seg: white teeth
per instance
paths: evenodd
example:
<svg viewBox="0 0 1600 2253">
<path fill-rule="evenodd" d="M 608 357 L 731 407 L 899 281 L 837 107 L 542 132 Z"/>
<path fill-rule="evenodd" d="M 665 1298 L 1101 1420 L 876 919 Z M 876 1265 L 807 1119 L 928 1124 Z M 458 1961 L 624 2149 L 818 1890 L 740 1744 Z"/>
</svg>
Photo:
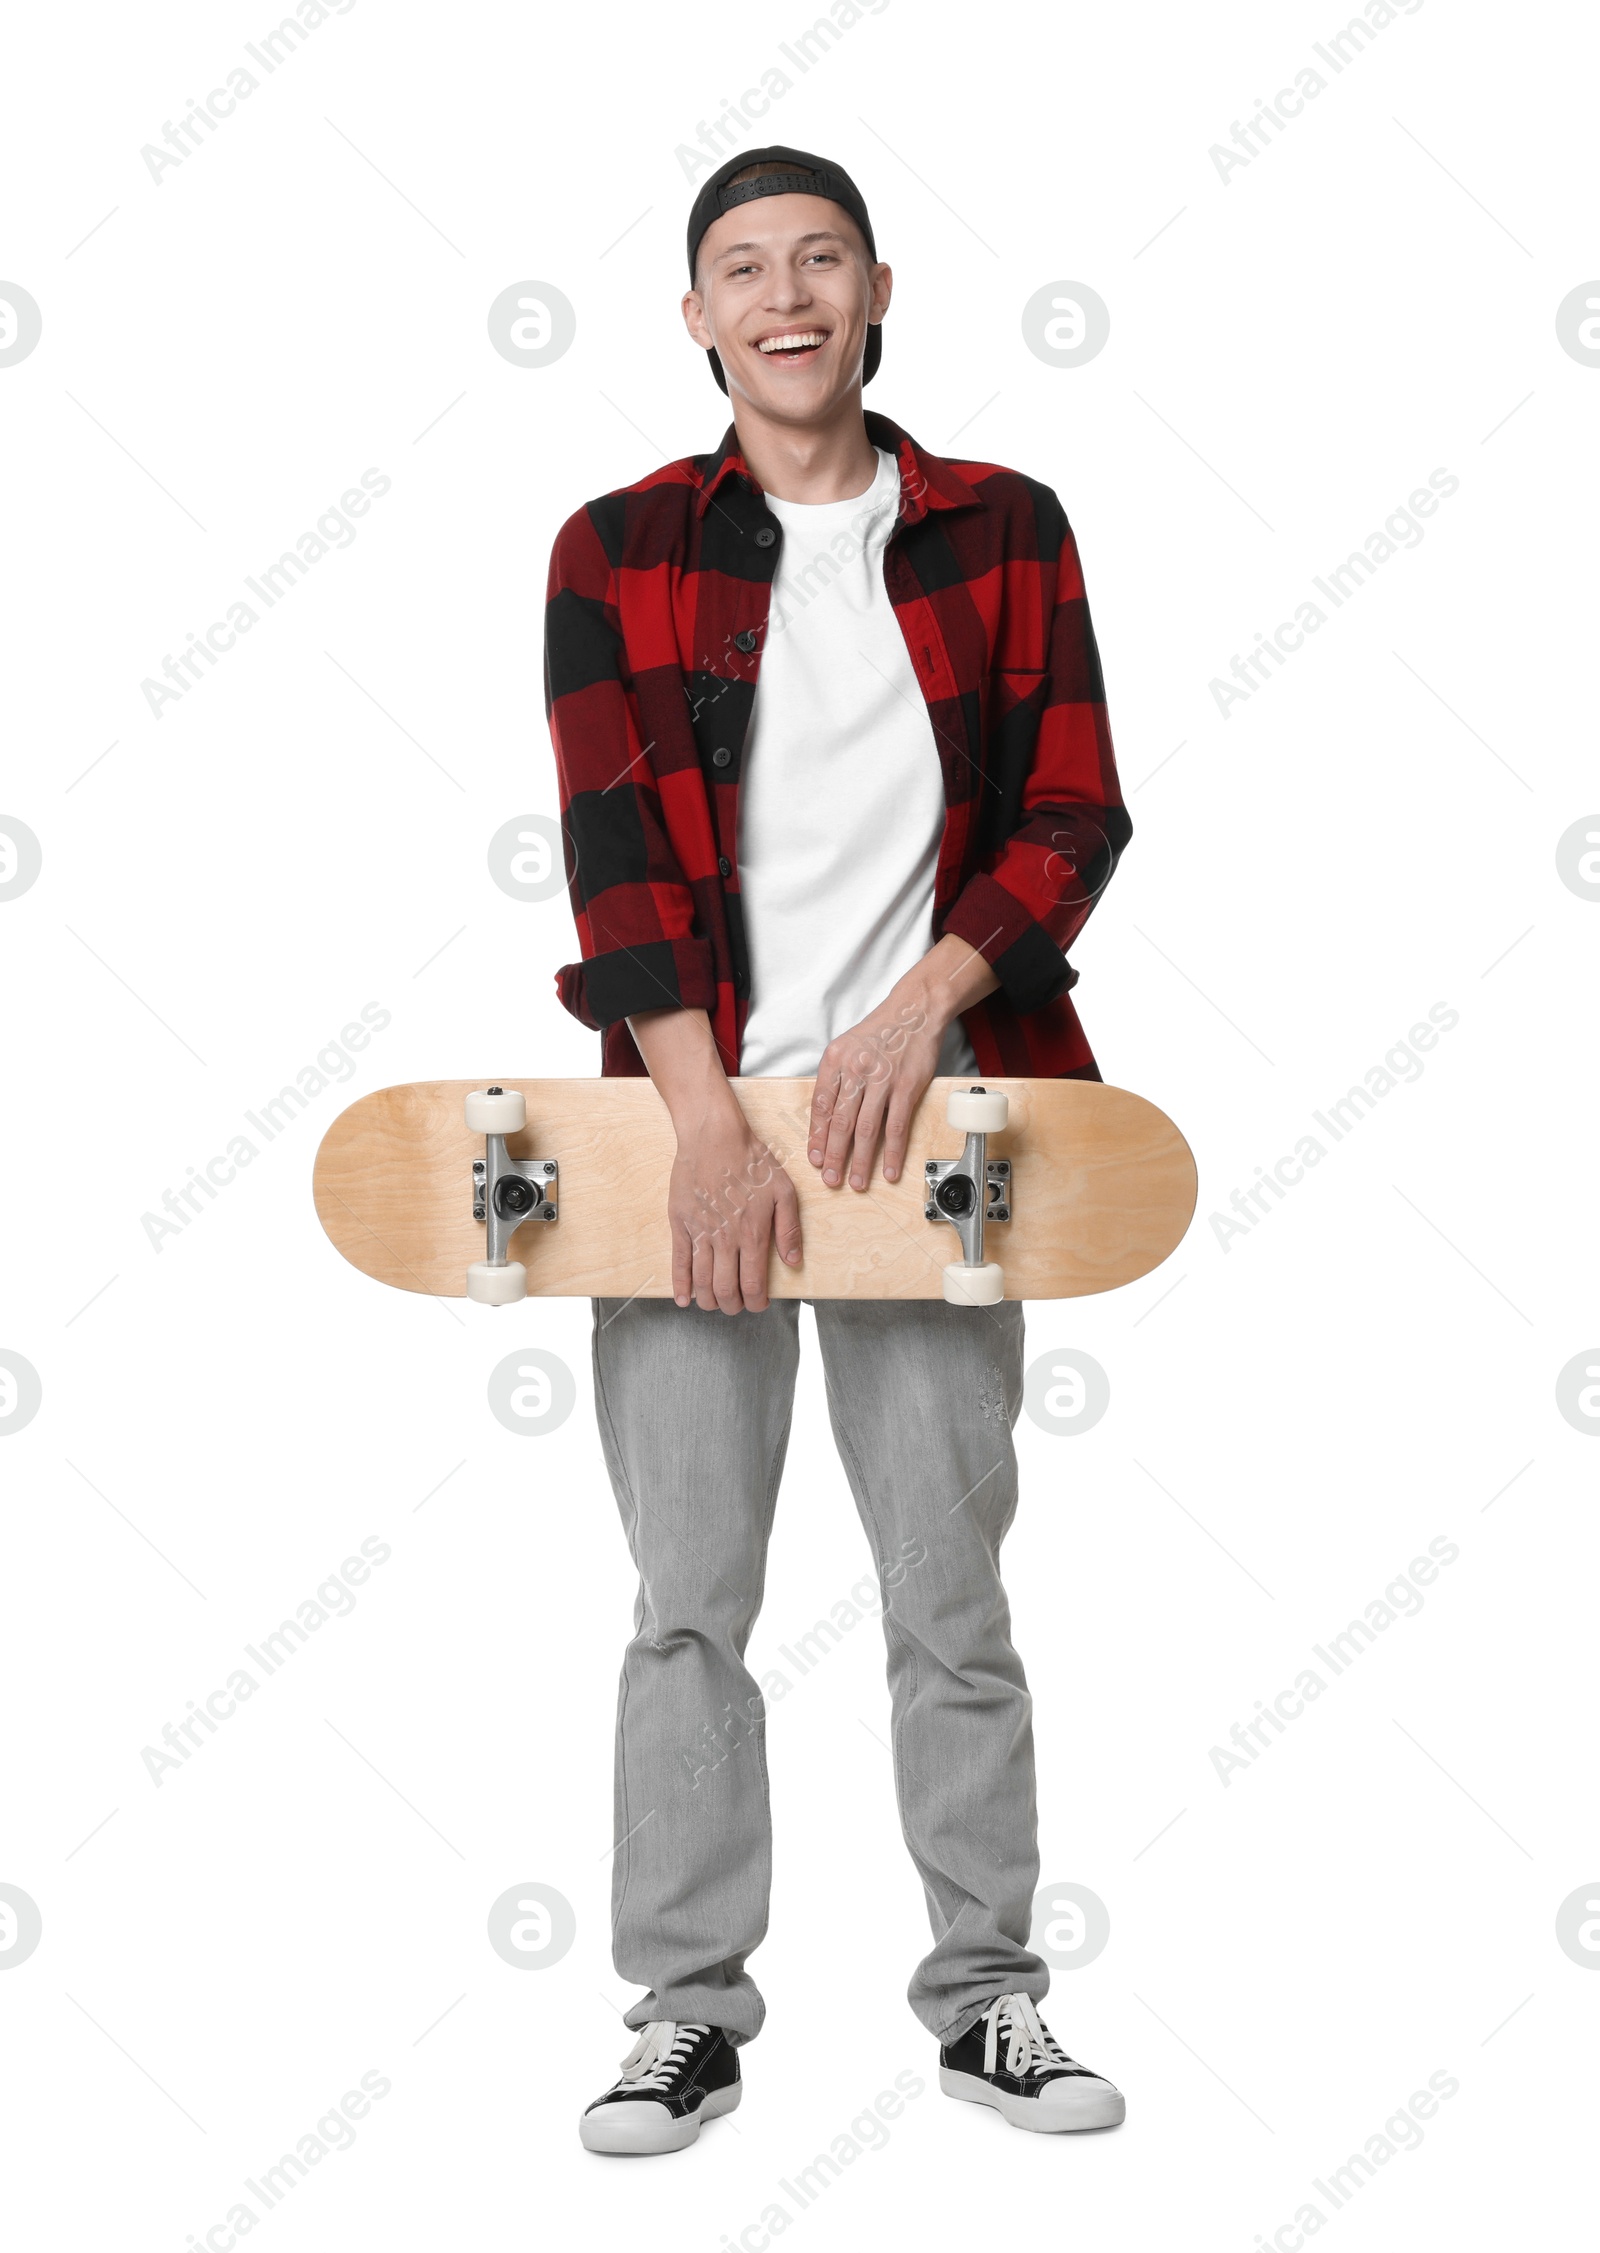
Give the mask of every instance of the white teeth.
<svg viewBox="0 0 1600 2253">
<path fill-rule="evenodd" d="M 820 346 L 825 340 L 825 332 L 807 331 L 762 340 L 756 348 L 766 354 L 808 346 Z"/>
</svg>

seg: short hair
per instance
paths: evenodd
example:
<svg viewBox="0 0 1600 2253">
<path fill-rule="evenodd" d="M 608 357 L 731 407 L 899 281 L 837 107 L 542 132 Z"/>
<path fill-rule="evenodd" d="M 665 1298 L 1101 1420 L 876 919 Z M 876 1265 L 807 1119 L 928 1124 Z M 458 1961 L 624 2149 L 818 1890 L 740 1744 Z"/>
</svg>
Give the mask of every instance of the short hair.
<svg viewBox="0 0 1600 2253">
<path fill-rule="evenodd" d="M 801 164 L 788 164 L 774 160 L 765 160 L 752 164 L 733 174 L 725 186 L 739 185 L 755 179 L 792 172 L 810 178 L 815 176 L 815 168 Z"/>
</svg>

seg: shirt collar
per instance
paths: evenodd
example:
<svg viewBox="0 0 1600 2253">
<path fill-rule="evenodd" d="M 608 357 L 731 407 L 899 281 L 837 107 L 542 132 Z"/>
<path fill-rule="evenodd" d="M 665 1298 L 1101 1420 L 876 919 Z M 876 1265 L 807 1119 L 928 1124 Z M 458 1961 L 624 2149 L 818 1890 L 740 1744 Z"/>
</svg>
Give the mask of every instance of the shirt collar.
<svg viewBox="0 0 1600 2253">
<path fill-rule="evenodd" d="M 943 459 L 924 450 L 905 430 L 883 415 L 865 409 L 864 416 L 867 434 L 873 445 L 894 453 L 899 467 L 901 491 L 901 521 L 915 524 L 930 509 L 948 509 L 982 505 L 981 496 Z M 760 491 L 740 452 L 735 425 L 730 423 L 716 453 L 709 460 L 696 501 L 696 515 L 703 515 L 724 477 L 740 475 L 754 490 Z"/>
</svg>

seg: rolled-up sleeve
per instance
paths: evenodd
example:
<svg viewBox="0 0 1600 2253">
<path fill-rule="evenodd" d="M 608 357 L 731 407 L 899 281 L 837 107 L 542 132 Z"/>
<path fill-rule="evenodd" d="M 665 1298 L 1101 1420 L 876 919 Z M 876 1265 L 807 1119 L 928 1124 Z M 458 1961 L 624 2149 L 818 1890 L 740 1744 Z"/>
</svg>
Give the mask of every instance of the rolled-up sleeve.
<svg viewBox="0 0 1600 2253">
<path fill-rule="evenodd" d="M 545 702 L 557 769 L 566 873 L 581 957 L 556 971 L 556 989 L 563 1006 L 588 1027 L 599 1030 L 629 1015 L 661 1007 L 713 1007 L 716 995 L 710 943 L 695 930 L 694 898 L 669 841 L 658 788 L 630 685 L 614 570 L 590 509 L 575 512 L 557 536 L 549 568 L 544 641 Z"/>
<path fill-rule="evenodd" d="M 1047 666 L 1038 676 L 1006 675 L 1007 694 L 1037 709 L 1037 725 L 1018 800 L 1021 817 L 1004 841 L 969 879 L 946 914 L 941 931 L 963 937 L 990 964 L 1011 1007 L 1023 1014 L 1046 1005 L 1077 981 L 1065 957 L 1116 867 L 1132 831 L 1117 777 L 1100 665 L 1074 536 L 1056 495 L 1041 487 L 1037 519 L 1040 573 L 1054 575 L 1044 590 L 1048 605 Z"/>
</svg>

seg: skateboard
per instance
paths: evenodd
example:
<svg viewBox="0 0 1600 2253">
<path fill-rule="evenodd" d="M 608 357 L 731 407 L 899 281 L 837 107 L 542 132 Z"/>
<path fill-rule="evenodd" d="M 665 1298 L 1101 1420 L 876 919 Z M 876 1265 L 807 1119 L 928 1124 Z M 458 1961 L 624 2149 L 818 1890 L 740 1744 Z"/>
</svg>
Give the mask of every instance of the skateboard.
<svg viewBox="0 0 1600 2253">
<path fill-rule="evenodd" d="M 770 1297 L 940 1298 L 967 1304 L 1091 1295 L 1132 1282 L 1161 1264 L 1182 1240 L 1197 1202 L 1196 1166 L 1181 1133 L 1159 1109 L 1134 1094 L 1097 1082 L 1003 1077 L 932 1080 L 914 1116 L 901 1179 L 886 1184 L 879 1159 L 866 1191 L 826 1187 L 806 1155 L 812 1079 L 739 1077 L 731 1083 L 750 1124 L 795 1183 L 802 1231 L 802 1264 L 791 1269 L 769 1249 Z M 317 1151 L 312 1191 L 324 1231 L 349 1263 L 399 1289 L 501 1305 L 533 1296 L 673 1296 L 666 1199 L 676 1142 L 667 1109 L 648 1077 L 400 1084 L 368 1094 L 334 1120 Z"/>
</svg>

